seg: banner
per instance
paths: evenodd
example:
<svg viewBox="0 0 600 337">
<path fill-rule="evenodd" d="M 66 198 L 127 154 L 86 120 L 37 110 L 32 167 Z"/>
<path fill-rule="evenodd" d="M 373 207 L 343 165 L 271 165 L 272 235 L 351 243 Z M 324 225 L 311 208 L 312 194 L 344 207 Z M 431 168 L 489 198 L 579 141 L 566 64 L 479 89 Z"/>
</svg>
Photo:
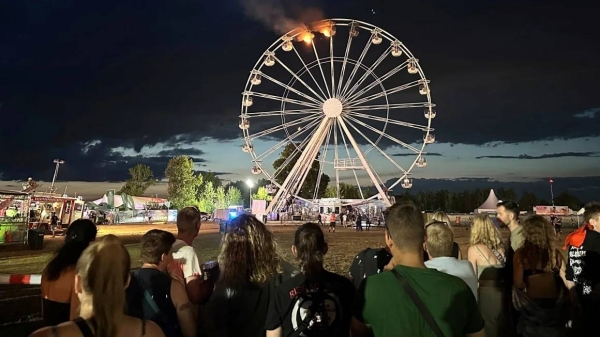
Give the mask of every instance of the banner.
<svg viewBox="0 0 600 337">
<path fill-rule="evenodd" d="M 569 210 L 568 206 L 536 206 L 535 205 L 534 210 L 537 215 L 548 215 L 546 216 L 555 215 L 565 216 L 569 215 Z"/>
<path fill-rule="evenodd" d="M 109 190 L 108 189 L 106 193 L 107 199 L 107 203 L 110 208 L 114 208 L 114 200 L 115 190 L 113 189 Z"/>
</svg>

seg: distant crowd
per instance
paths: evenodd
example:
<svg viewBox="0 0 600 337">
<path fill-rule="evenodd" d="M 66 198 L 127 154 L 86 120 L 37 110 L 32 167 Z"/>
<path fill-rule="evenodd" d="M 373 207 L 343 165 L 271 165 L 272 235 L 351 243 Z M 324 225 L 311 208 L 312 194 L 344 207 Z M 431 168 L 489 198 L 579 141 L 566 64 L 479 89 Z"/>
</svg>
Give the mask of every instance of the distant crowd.
<svg viewBox="0 0 600 337">
<path fill-rule="evenodd" d="M 196 207 L 186 207 L 177 214 L 177 235 L 158 229 L 151 230 L 142 237 L 139 257 L 142 267 L 131 271 L 131 255 L 116 236 L 108 235 L 96 241 L 97 227 L 89 220 L 77 220 L 68 228 L 64 243 L 43 271 L 41 287 L 45 327 L 29 336 L 105 337 L 165 336 L 170 337 L 221 336 L 304 336 L 375 337 L 420 336 L 446 337 L 461 336 L 599 336 L 594 320 L 600 308 L 600 202 L 585 205 L 584 225 L 567 236 L 564 248 L 557 241 L 552 224 L 543 217 L 535 215 L 519 220 L 519 206 L 511 201 L 498 203 L 497 218 L 511 231 L 508 240 L 503 240 L 500 231 L 486 214 L 473 217 L 468 251 L 464 260 L 447 215 L 439 211 L 427 224 L 418 206 L 410 202 L 397 203 L 386 210 L 382 249 L 367 248 L 356 255 L 347 275 L 339 275 L 324 269 L 324 257 L 330 250 L 320 225 L 307 222 L 296 229 L 291 251 L 300 263 L 293 265 L 283 260 L 271 231 L 254 216 L 243 214 L 234 219 L 223 236 L 218 261 L 203 263 L 191 244 L 201 228 L 200 213 Z M 561 247 L 568 252 L 565 260 Z"/>
</svg>

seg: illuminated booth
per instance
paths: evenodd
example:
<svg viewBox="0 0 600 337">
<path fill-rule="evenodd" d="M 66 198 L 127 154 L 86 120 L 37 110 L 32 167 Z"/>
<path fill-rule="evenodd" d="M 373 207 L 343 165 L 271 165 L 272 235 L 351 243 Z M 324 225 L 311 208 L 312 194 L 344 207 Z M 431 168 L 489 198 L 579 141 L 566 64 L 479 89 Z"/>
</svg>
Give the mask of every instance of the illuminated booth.
<svg viewBox="0 0 600 337">
<path fill-rule="evenodd" d="M 26 192 L 6 191 L 0 189 L 0 245 L 15 243 L 19 243 L 24 244 L 27 240 L 28 218 L 29 214 L 30 194 Z"/>
<path fill-rule="evenodd" d="M 84 201 L 78 198 L 62 196 L 55 194 L 40 194 L 31 196 L 29 228 L 38 228 L 46 231 L 50 230 L 51 218 L 53 213 L 58 217 L 59 225 L 65 228 L 73 221 L 83 217 L 83 211 Z"/>
</svg>

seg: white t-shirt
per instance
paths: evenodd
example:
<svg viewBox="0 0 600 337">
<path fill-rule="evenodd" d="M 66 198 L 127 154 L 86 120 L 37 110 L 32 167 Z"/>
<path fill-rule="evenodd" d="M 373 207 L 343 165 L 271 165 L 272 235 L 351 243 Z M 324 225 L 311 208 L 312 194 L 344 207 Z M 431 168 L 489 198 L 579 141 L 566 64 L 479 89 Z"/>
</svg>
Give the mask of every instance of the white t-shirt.
<svg viewBox="0 0 600 337">
<path fill-rule="evenodd" d="M 441 272 L 461 278 L 471 289 L 476 299 L 478 299 L 478 281 L 477 276 L 470 262 L 465 260 L 459 260 L 453 257 L 436 257 L 425 262 L 426 267 L 437 270 Z"/>
<path fill-rule="evenodd" d="M 183 273 L 185 278 L 192 276 L 196 273 L 199 275 L 203 275 L 198 257 L 193 247 L 188 245 L 184 241 L 177 239 L 172 247 L 173 251 L 173 257 L 175 261 L 183 263 Z"/>
</svg>

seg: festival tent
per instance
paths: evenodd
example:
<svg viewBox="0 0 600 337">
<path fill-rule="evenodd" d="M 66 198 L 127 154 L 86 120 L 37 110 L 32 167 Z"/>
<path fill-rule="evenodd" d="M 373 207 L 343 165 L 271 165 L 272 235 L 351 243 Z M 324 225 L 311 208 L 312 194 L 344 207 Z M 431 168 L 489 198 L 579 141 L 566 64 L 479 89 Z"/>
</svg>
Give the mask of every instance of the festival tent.
<svg viewBox="0 0 600 337">
<path fill-rule="evenodd" d="M 154 203 L 159 205 L 163 205 L 167 200 L 162 198 L 140 197 L 132 196 L 134 204 L 136 210 L 142 210 L 146 209 L 146 204 Z M 114 195 L 114 207 L 116 208 L 120 207 L 124 204 L 123 199 L 120 195 Z M 106 194 L 101 198 L 92 202 L 97 205 L 104 204 L 108 204 L 108 198 Z"/>
<path fill-rule="evenodd" d="M 476 209 L 475 208 L 474 213 L 478 214 L 479 213 L 485 213 L 496 212 L 497 205 L 499 201 L 496 195 L 495 194 L 493 189 L 491 189 L 488 197 L 485 202 Z"/>
</svg>

